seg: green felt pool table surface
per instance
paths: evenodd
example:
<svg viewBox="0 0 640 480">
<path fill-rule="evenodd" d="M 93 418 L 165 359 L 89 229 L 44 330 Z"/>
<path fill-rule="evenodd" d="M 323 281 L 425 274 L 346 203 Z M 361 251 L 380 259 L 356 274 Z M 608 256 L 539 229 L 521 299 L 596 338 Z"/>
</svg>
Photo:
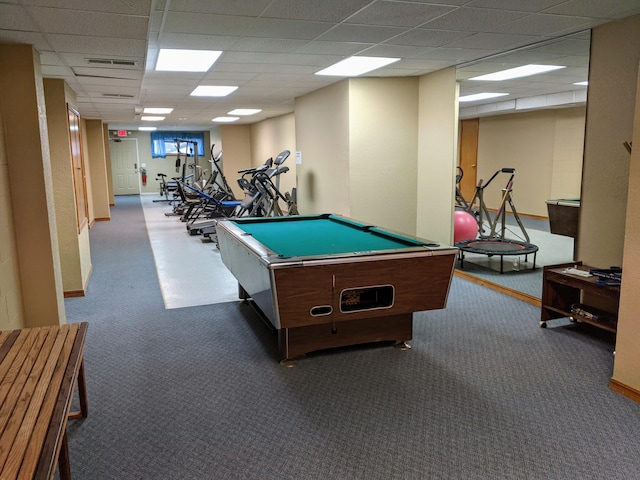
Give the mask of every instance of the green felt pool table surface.
<svg viewBox="0 0 640 480">
<path fill-rule="evenodd" d="M 358 252 L 368 252 L 403 249 L 434 245 L 424 241 L 389 232 L 355 221 L 338 216 L 325 214 L 326 215 L 272 218 L 262 221 L 255 219 L 246 220 L 238 219 L 232 222 L 241 229 L 270 250 L 282 257 L 300 257 L 322 255 L 329 255 Z"/>
</svg>

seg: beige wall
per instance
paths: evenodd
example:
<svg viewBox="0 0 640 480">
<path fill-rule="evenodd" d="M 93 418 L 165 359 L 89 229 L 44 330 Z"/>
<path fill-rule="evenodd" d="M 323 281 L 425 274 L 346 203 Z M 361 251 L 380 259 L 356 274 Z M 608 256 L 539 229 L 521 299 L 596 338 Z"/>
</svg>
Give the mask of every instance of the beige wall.
<svg viewBox="0 0 640 480">
<path fill-rule="evenodd" d="M 448 243 L 452 240 L 452 225 L 457 126 L 457 87 L 454 68 L 420 78 L 359 78 L 346 80 L 296 99 L 296 143 L 303 161 L 298 167 L 298 204 L 303 213 L 338 213 L 398 231 Z"/>
<path fill-rule="evenodd" d="M 613 379 L 623 385 L 634 389 L 640 398 L 640 350 L 638 342 L 640 334 L 640 277 L 637 273 L 640 268 L 640 212 L 638 208 L 640 204 L 640 147 L 634 147 L 632 151 L 630 162 L 628 198 L 626 218 L 626 227 L 624 243 L 623 276 L 624 280 L 621 287 L 621 292 L 619 316 Z M 637 82 L 635 109 L 635 116 L 633 136 L 633 145 L 640 146 L 640 71 Z"/>
<path fill-rule="evenodd" d="M 110 219 L 109 197 L 104 134 L 104 126 L 101 120 L 84 120 L 87 146 L 86 153 L 87 161 L 91 173 L 89 185 L 91 194 L 92 220 L 106 220 Z"/>
<path fill-rule="evenodd" d="M 379 226 L 414 235 L 416 230 L 416 198 L 418 106 L 418 79 L 414 77 L 401 78 L 357 78 L 349 81 L 349 202 L 352 217 Z"/>
<path fill-rule="evenodd" d="M 291 192 L 292 188 L 296 187 L 296 167 L 295 118 L 294 114 L 288 114 L 259 122 L 251 125 L 250 132 L 251 165 L 255 167 L 261 165 L 269 158 L 275 158 L 281 151 L 290 150 L 290 155 L 282 165 L 288 167 L 290 171 L 280 175 L 280 192 Z M 239 175 L 236 171 L 227 177 L 230 185 L 237 184 L 236 180 Z"/>
<path fill-rule="evenodd" d="M 220 141 L 223 151 L 223 168 L 230 184 L 237 199 L 242 199 L 244 195 L 236 180 L 239 175 L 238 171 L 251 168 L 251 127 L 248 125 L 222 125 L 220 128 Z"/>
<path fill-rule="evenodd" d="M 89 228 L 94 223 L 95 217 L 93 201 L 93 197 L 91 177 L 91 166 L 88 153 L 89 150 L 87 136 L 87 128 L 85 118 L 80 117 L 81 140 L 82 158 L 85 177 L 85 183 L 86 209 Z M 70 88 L 69 91 L 74 101 L 72 105 L 77 110 L 75 100 L 76 96 Z M 69 99 L 69 94 L 66 95 Z"/>
<path fill-rule="evenodd" d="M 592 30 L 588 98 L 586 121 L 581 213 L 577 258 L 589 265 L 604 268 L 622 263 L 630 156 L 624 147 L 622 142 L 631 141 L 637 79 L 637 68 L 640 58 L 640 14 L 620 21 L 608 23 Z"/>
<path fill-rule="evenodd" d="M 457 162 L 458 114 L 458 87 L 455 68 L 448 68 L 420 78 L 419 91 L 418 169 L 417 214 L 417 236 L 448 244 L 453 243 L 453 218 L 455 187 L 455 166 Z"/>
<path fill-rule="evenodd" d="M 582 162 L 584 146 L 584 136 L 586 107 L 555 109 L 555 137 L 551 175 L 551 184 L 549 198 L 554 199 L 567 199 L 580 197 L 582 170 Z"/>
<path fill-rule="evenodd" d="M 73 171 L 70 147 L 67 104 L 74 106 L 75 98 L 65 86 L 65 81 L 58 79 L 44 79 L 50 154 L 55 202 L 55 212 L 57 228 L 57 234 L 64 292 L 73 295 L 83 294 L 91 269 L 89 241 L 89 229 L 86 223 L 78 232 Z M 87 179 L 91 179 L 89 168 L 84 168 Z M 83 136 L 83 154 L 88 150 Z M 87 193 L 87 202 L 92 197 Z"/>
<path fill-rule="evenodd" d="M 113 179 L 111 161 L 109 141 L 109 132 L 108 125 L 104 123 L 103 128 L 103 136 L 105 156 L 105 163 L 107 182 L 107 191 L 109 207 L 114 205 L 113 183 Z"/>
<path fill-rule="evenodd" d="M 4 131 L 4 119 L 0 102 L 0 330 L 22 328 L 25 324 L 22 305 L 22 296 L 19 265 L 19 259 L 16 241 L 10 190 L 9 165 L 5 144 Z"/>
<path fill-rule="evenodd" d="M 13 215 L 13 234 L 16 241 L 24 326 L 29 327 L 65 323 L 62 278 L 59 253 L 47 125 L 44 92 L 39 56 L 30 45 L 0 45 L 0 101 L 4 124 L 4 143 L 8 168 L 10 200 Z M 12 291 L 15 287 L 4 287 L 5 292 Z"/>
<path fill-rule="evenodd" d="M 296 149 L 301 153 L 301 164 L 297 166 L 298 186 L 298 205 L 300 212 L 306 214 L 335 213 L 347 216 L 351 215 L 349 192 L 350 187 L 349 168 L 349 81 L 345 80 L 296 99 L 295 112 Z"/>
<path fill-rule="evenodd" d="M 584 134 L 584 108 L 576 108 L 545 110 L 481 118 L 479 123 L 477 180 L 482 179 L 486 183 L 494 173 L 504 168 L 515 168 L 515 173 L 512 197 L 518 213 L 547 217 L 546 200 L 554 198 L 580 198 L 580 188 Z M 502 191 L 511 175 L 501 172 L 484 191 L 484 201 L 490 209 L 497 208 L 502 198 Z"/>
</svg>

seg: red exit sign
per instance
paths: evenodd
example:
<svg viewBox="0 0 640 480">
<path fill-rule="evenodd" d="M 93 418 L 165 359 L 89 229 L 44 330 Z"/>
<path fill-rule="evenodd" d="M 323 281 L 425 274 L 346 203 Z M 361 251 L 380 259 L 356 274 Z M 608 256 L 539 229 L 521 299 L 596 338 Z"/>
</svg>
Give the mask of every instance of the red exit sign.
<svg viewBox="0 0 640 480">
<path fill-rule="evenodd" d="M 117 136 L 120 137 L 126 137 L 127 135 L 127 131 L 125 130 L 118 130 L 117 132 Z"/>
</svg>

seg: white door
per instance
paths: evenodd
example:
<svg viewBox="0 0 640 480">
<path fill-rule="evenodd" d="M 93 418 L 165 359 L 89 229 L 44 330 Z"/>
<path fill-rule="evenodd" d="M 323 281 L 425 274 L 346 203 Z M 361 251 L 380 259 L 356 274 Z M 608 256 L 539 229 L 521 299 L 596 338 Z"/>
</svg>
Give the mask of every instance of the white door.
<svg viewBox="0 0 640 480">
<path fill-rule="evenodd" d="M 114 195 L 125 195 L 140 194 L 141 189 L 138 171 L 139 164 L 138 159 L 137 139 L 115 139 L 110 141 L 110 151 L 114 188 Z"/>
</svg>

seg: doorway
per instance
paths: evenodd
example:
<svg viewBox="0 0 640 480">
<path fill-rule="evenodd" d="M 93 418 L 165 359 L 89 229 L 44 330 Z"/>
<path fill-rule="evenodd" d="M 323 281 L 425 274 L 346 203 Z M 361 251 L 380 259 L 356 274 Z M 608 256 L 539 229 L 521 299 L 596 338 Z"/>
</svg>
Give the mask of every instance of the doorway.
<svg viewBox="0 0 640 480">
<path fill-rule="evenodd" d="M 114 195 L 135 195 L 141 193 L 140 178 L 138 171 L 139 164 L 137 139 L 111 139 L 110 151 L 113 179 Z"/>
</svg>

